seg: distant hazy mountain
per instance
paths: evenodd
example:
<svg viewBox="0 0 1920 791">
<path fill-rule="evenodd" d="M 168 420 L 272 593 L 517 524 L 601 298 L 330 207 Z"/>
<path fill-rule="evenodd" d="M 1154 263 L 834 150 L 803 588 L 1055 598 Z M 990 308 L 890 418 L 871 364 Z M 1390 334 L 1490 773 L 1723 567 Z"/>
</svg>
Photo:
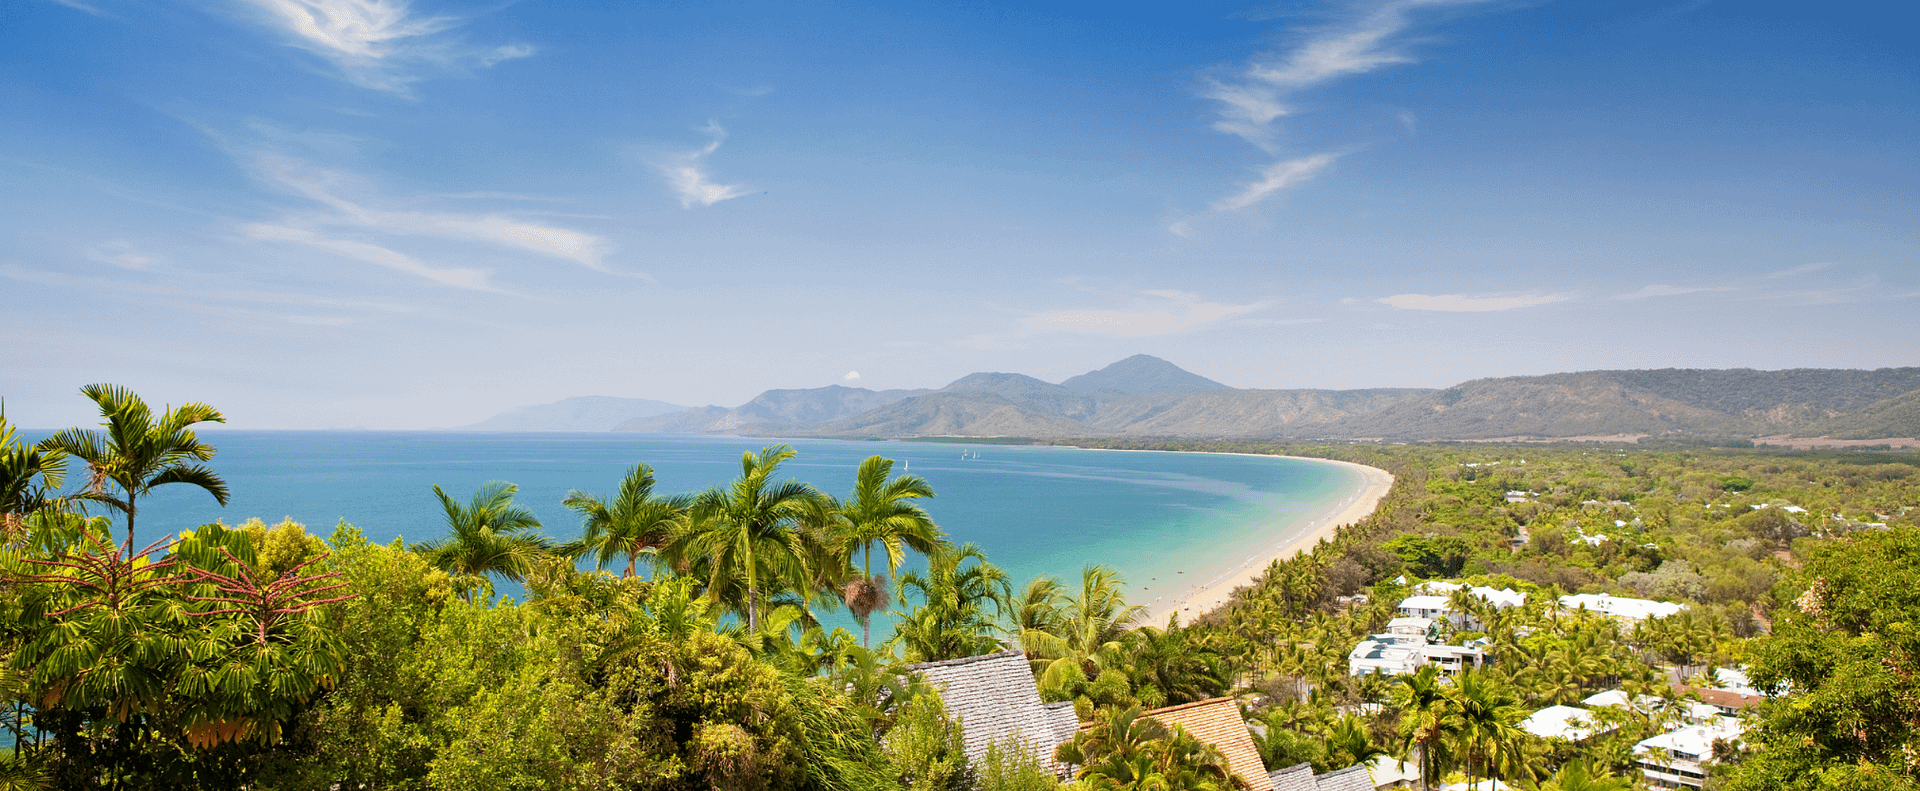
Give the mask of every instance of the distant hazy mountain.
<svg viewBox="0 0 1920 791">
<path fill-rule="evenodd" d="M 686 407 L 648 399 L 584 396 L 570 398 L 550 404 L 518 407 L 475 424 L 459 427 L 463 430 L 488 431 L 606 431 L 623 422 L 633 418 L 681 410 Z"/>
<path fill-rule="evenodd" d="M 1810 424 L 1795 431 L 1794 435 L 1807 437 L 1828 436 L 1840 439 L 1854 439 L 1911 438 L 1920 437 L 1920 389 L 1872 404 L 1857 411 Z"/>
<path fill-rule="evenodd" d="M 925 389 L 876 391 L 833 385 L 820 388 L 767 390 L 743 406 L 731 409 L 711 406 L 636 418 L 614 426 L 612 430 L 654 433 L 715 433 L 742 432 L 752 428 L 828 422 L 929 392 Z"/>
<path fill-rule="evenodd" d="M 1831 419 L 1920 387 L 1920 368 L 1870 370 L 1800 369 L 1778 371 L 1716 370 L 1601 371 L 1478 380 L 1423 395 L 1318 428 L 1329 437 L 1375 437 L 1407 440 L 1595 436 L 1638 434 L 1658 436 L 1755 436 L 1792 431 L 1818 421 Z"/>
<path fill-rule="evenodd" d="M 1095 395 L 1140 395 L 1195 392 L 1213 390 L 1232 390 L 1228 386 L 1186 371 L 1162 359 L 1141 353 L 1098 370 L 1072 377 L 1062 382 L 1060 386 L 1072 391 Z"/>
<path fill-rule="evenodd" d="M 1920 434 L 1920 368 L 1879 369 L 1709 370 L 1594 371 L 1471 381 L 1442 390 L 1388 388 L 1357 390 L 1240 390 L 1197 376 L 1159 358 L 1138 355 L 1056 385 L 1018 373 L 974 372 L 938 390 L 871 391 L 837 386 L 804 390 L 769 390 L 739 408 L 708 407 L 627 420 L 617 430 L 837 437 L 1000 436 L 1043 438 L 1098 437 L 1225 437 L 1420 441 L 1642 435 L 1658 438 L 1749 437 L 1787 433 L 1868 439 Z"/>
</svg>

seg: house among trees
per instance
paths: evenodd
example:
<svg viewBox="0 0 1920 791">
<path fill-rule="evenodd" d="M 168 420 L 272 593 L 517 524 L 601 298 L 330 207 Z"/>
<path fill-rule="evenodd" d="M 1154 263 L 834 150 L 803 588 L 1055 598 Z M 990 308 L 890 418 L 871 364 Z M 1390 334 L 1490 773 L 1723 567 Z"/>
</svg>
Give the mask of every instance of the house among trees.
<svg viewBox="0 0 1920 791">
<path fill-rule="evenodd" d="M 1247 783 L 1245 791 L 1275 791 L 1275 786 L 1252 739 L 1250 732 L 1235 700 L 1226 696 L 1151 710 L 1141 713 L 1142 717 L 1153 719 L 1170 730 L 1179 725 L 1198 741 L 1217 747 L 1226 758 L 1231 769 Z"/>
<path fill-rule="evenodd" d="M 1303 763 L 1273 771 L 1268 775 L 1274 791 L 1376 791 L 1376 787 L 1367 765 L 1361 764 L 1317 775 L 1313 771 L 1312 764 Z"/>
<path fill-rule="evenodd" d="M 1006 747 L 1016 741 L 1025 742 L 1035 754 L 1051 765 L 1056 747 L 1072 739 L 1080 726 L 1071 702 L 1042 703 L 1028 660 L 1022 651 L 1010 650 L 997 653 L 910 665 L 906 670 L 919 673 L 939 693 L 948 715 L 960 723 L 964 748 L 968 761 L 979 762 L 994 742 Z"/>
<path fill-rule="evenodd" d="M 1600 724 L 1590 710 L 1564 705 L 1552 705 L 1534 712 L 1521 722 L 1520 729 L 1545 739 L 1560 739 L 1574 744 L 1598 734 L 1613 730 L 1613 726 Z"/>
<path fill-rule="evenodd" d="M 1634 748 L 1638 765 L 1649 785 L 1660 788 L 1704 788 L 1708 768 L 1715 762 L 1714 745 L 1716 741 L 1731 741 L 1740 737 L 1742 726 L 1737 719 L 1713 716 L 1709 722 L 1691 725 L 1638 742 Z"/>
<path fill-rule="evenodd" d="M 1403 600 L 1398 609 L 1401 615 L 1408 617 L 1425 618 L 1449 622 L 1454 628 L 1478 631 L 1485 627 L 1471 612 L 1457 612 L 1454 605 L 1455 593 L 1464 589 L 1474 598 L 1478 599 L 1488 607 L 1501 610 L 1524 605 L 1527 594 L 1509 589 L 1496 589 L 1486 586 L 1469 587 L 1462 583 L 1442 581 L 1427 581 L 1414 586 L 1416 594 Z"/>
<path fill-rule="evenodd" d="M 1478 668 L 1484 664 L 1484 641 L 1475 640 L 1459 646 L 1440 644 L 1438 625 L 1432 618 L 1403 616 L 1390 620 L 1387 632 L 1373 635 L 1371 639 L 1360 642 L 1349 654 L 1349 675 L 1402 675 L 1416 673 L 1421 667 L 1432 664 L 1448 675 L 1457 674 L 1464 667 Z"/>
<path fill-rule="evenodd" d="M 1562 607 L 1571 610 L 1583 609 L 1623 621 L 1641 621 L 1672 616 L 1687 608 L 1682 604 L 1612 596 L 1607 594 L 1573 594 L 1562 596 L 1558 600 Z"/>
</svg>

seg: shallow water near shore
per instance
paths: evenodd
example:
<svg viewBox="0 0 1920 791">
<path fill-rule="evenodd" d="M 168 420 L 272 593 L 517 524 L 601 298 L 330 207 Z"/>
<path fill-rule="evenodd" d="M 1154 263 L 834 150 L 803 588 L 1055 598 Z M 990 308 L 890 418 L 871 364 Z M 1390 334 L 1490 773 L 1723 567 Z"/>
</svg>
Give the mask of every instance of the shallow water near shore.
<svg viewBox="0 0 1920 791">
<path fill-rule="evenodd" d="M 859 461 L 876 454 L 896 460 L 895 470 L 925 477 L 938 495 L 923 505 L 954 542 L 977 542 L 1020 588 L 1032 577 L 1048 573 L 1074 585 L 1082 564 L 1098 562 L 1119 569 L 1129 582 L 1129 601 L 1150 605 L 1245 562 L 1249 554 L 1294 534 L 1353 494 L 1361 478 L 1350 469 L 1306 460 L 1240 455 L 1100 451 L 1067 447 L 585 433 L 269 432 L 215 430 L 201 433 L 219 451 L 212 463 L 233 492 L 225 509 L 203 491 L 179 485 L 161 487 L 141 502 L 138 530 L 141 543 L 218 519 L 232 525 L 256 517 L 271 522 L 290 517 L 324 538 L 342 518 L 376 542 L 428 540 L 444 534 L 443 514 L 431 488 L 436 483 L 462 503 L 487 480 L 507 480 L 521 487 L 516 501 L 541 518 L 547 534 L 561 541 L 579 536 L 580 522 L 560 501 L 574 489 L 609 498 L 628 467 L 641 461 L 654 466 L 660 493 L 690 492 L 728 483 L 739 474 L 741 454 L 785 441 L 798 452 L 781 472 L 838 496 L 847 496 Z"/>
</svg>

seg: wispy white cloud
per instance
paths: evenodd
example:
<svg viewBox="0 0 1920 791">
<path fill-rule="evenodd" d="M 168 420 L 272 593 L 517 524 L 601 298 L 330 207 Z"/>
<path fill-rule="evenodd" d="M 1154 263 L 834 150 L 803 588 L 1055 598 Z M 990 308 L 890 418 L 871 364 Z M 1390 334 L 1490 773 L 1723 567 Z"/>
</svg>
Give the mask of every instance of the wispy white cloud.
<svg viewBox="0 0 1920 791">
<path fill-rule="evenodd" d="M 1375 301 L 1397 309 L 1451 312 L 1494 312 L 1531 307 L 1565 301 L 1571 298 L 1565 295 L 1469 296 L 1457 294 L 1445 295 L 1402 294 L 1381 298 Z"/>
<path fill-rule="evenodd" d="M 409 84 L 421 78 L 412 69 L 423 64 L 453 69 L 468 65 L 488 68 L 502 61 L 534 55 L 534 48 L 521 43 L 474 49 L 437 35 L 459 26 L 463 20 L 450 16 L 418 16 L 404 0 L 243 0 L 260 11 L 260 18 L 286 35 L 290 44 L 330 60 L 349 81 L 372 89 L 405 93 Z"/>
<path fill-rule="evenodd" d="M 697 204 L 704 206 L 750 194 L 751 189 L 743 186 L 718 184 L 713 181 L 706 170 L 706 161 L 720 146 L 726 135 L 726 131 L 715 122 L 711 121 L 701 131 L 711 134 L 714 139 L 703 148 L 676 156 L 658 165 L 658 169 L 673 187 L 683 207 L 690 208 Z"/>
<path fill-rule="evenodd" d="M 253 239 L 298 243 L 348 258 L 411 274 L 452 287 L 496 293 L 508 293 L 488 282 L 489 274 L 486 270 L 461 268 L 453 269 L 435 268 L 402 253 L 369 243 L 323 236 L 309 229 L 268 223 L 254 223 L 242 227 L 243 232 Z"/>
<path fill-rule="evenodd" d="M 1807 274 L 1832 267 L 1835 263 L 1829 262 L 1819 262 L 1801 265 L 1769 273 L 1763 276 L 1768 279 L 1778 279 Z"/>
<path fill-rule="evenodd" d="M 89 292 L 115 292 L 182 297 L 198 301 L 236 302 L 307 307 L 359 313 L 398 314 L 413 314 L 422 312 L 417 307 L 400 303 L 338 298 L 299 293 L 226 289 L 198 289 L 98 277 L 78 277 L 64 273 L 28 269 L 16 266 L 0 264 L 0 276 L 13 280 Z"/>
<path fill-rule="evenodd" d="M 1634 292 L 1617 295 L 1611 298 L 1617 300 L 1630 300 L 1654 297 L 1674 296 L 1694 293 L 1732 291 L 1733 287 L 1689 287 L 1660 284 L 1650 284 Z"/>
<path fill-rule="evenodd" d="M 1268 308 L 1272 304 L 1265 302 L 1230 304 L 1207 300 L 1196 294 L 1172 290 L 1141 291 L 1126 307 L 1108 308 L 1075 308 L 1051 310 L 1027 315 L 1017 321 L 1022 334 L 1064 333 L 1122 338 L 1137 338 L 1186 333 L 1218 325 L 1228 320 Z"/>
<path fill-rule="evenodd" d="M 158 262 L 157 258 L 137 250 L 125 242 L 108 242 L 89 249 L 86 254 L 94 260 L 129 269 L 139 270 L 148 268 Z"/>
<path fill-rule="evenodd" d="M 1245 208 L 1260 202 L 1277 192 L 1309 181 L 1334 162 L 1339 155 L 1331 153 L 1323 153 L 1307 157 L 1276 162 L 1267 166 L 1260 171 L 1261 179 L 1244 185 L 1239 192 L 1216 201 L 1211 207 L 1218 211 L 1229 211 Z"/>
<path fill-rule="evenodd" d="M 97 16 L 108 16 L 105 12 L 97 8 L 79 0 L 49 0 L 50 2 L 92 15 Z"/>
<path fill-rule="evenodd" d="M 861 379 L 861 374 L 856 370 L 850 371 L 841 378 L 846 381 L 857 381 Z"/>
<path fill-rule="evenodd" d="M 381 209 L 366 204 L 382 200 L 366 180 L 345 172 L 319 167 L 285 155 L 270 152 L 253 155 L 253 170 L 261 179 L 336 210 L 338 214 L 318 221 L 392 233 L 427 235 L 495 244 L 571 261 L 591 269 L 611 274 L 622 274 L 603 263 L 609 246 L 598 237 L 583 232 L 496 215 L 474 215 Z M 351 199 L 343 195 L 354 193 L 368 195 Z"/>
<path fill-rule="evenodd" d="M 1200 94 L 1221 104 L 1213 128 L 1241 138 L 1269 154 L 1280 155 L 1275 139 L 1275 122 L 1293 112 L 1287 103 L 1293 94 L 1343 78 L 1415 61 L 1396 38 L 1412 25 L 1411 12 L 1424 7 L 1478 3 L 1486 0 L 1395 0 L 1356 8 L 1348 21 L 1311 30 L 1292 48 L 1255 57 L 1231 78 L 1210 80 Z M 1326 154 L 1280 161 L 1261 169 L 1262 179 L 1215 203 L 1214 210 L 1231 210 L 1253 205 L 1288 187 L 1303 183 L 1338 156 Z M 1414 122 L 1411 113 L 1402 112 L 1399 119 L 1411 132 Z"/>
</svg>

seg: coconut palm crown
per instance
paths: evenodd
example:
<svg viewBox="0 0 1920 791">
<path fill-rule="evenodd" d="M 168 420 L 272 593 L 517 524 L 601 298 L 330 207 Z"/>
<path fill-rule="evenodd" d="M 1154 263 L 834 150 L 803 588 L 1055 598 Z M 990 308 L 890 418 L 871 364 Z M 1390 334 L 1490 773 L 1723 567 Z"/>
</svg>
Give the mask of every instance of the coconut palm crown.
<svg viewBox="0 0 1920 791">
<path fill-rule="evenodd" d="M 654 494 L 655 478 L 653 469 L 643 462 L 628 470 L 614 499 L 608 502 L 575 490 L 562 503 L 582 516 L 584 531 L 582 538 L 567 549 L 593 556 L 597 568 L 603 568 L 624 555 L 626 562 L 622 577 L 632 577 L 639 557 L 655 553 L 684 528 L 693 499 L 690 495 L 658 496 Z"/>
<path fill-rule="evenodd" d="M 950 547 L 939 528 L 913 500 L 935 496 L 931 486 L 920 476 L 906 475 L 890 477 L 894 461 L 875 455 L 862 462 L 858 469 L 855 487 L 849 499 L 831 503 L 836 525 L 836 540 L 844 555 L 859 553 L 862 557 L 862 575 L 846 586 L 845 600 L 862 626 L 862 645 L 868 645 L 870 615 L 890 605 L 887 595 L 887 576 L 875 574 L 872 564 L 874 546 L 878 544 L 883 550 L 887 575 L 896 575 L 908 548 L 927 555 Z"/>
<path fill-rule="evenodd" d="M 691 512 L 691 527 L 674 552 L 678 555 L 704 557 L 710 571 L 706 594 L 714 602 L 727 602 L 738 589 L 746 591 L 745 614 L 749 633 L 758 632 L 768 584 L 776 591 L 812 587 L 822 538 L 809 526 L 822 514 L 824 497 L 811 485 L 795 480 L 774 480 L 780 463 L 797 455 L 788 445 L 775 445 L 756 453 L 742 453 L 741 476 L 726 487 L 713 487 L 696 496 Z"/>
<path fill-rule="evenodd" d="M 208 466 L 192 463 L 208 461 L 215 455 L 215 447 L 199 442 L 191 426 L 204 422 L 226 422 L 220 412 L 208 405 L 194 402 L 164 409 L 157 415 L 140 397 L 124 387 L 105 384 L 83 386 L 81 392 L 96 403 L 104 420 L 105 431 L 68 428 L 39 443 L 39 450 L 63 453 L 86 462 L 89 479 L 87 489 L 76 498 L 101 503 L 125 514 L 127 530 L 126 547 L 133 547 L 137 500 L 159 485 L 182 483 L 197 486 L 212 494 L 223 507 L 228 502 L 227 484 Z"/>
<path fill-rule="evenodd" d="M 542 525 L 531 512 L 512 503 L 518 487 L 506 481 L 492 481 L 477 489 L 469 504 L 463 506 L 448 495 L 436 484 L 433 488 L 443 507 L 450 534 L 448 538 L 417 543 L 412 547 L 435 566 L 452 574 L 479 576 L 494 574 L 516 581 L 524 580 L 536 559 L 553 551 L 551 543 L 537 532 Z"/>
</svg>

